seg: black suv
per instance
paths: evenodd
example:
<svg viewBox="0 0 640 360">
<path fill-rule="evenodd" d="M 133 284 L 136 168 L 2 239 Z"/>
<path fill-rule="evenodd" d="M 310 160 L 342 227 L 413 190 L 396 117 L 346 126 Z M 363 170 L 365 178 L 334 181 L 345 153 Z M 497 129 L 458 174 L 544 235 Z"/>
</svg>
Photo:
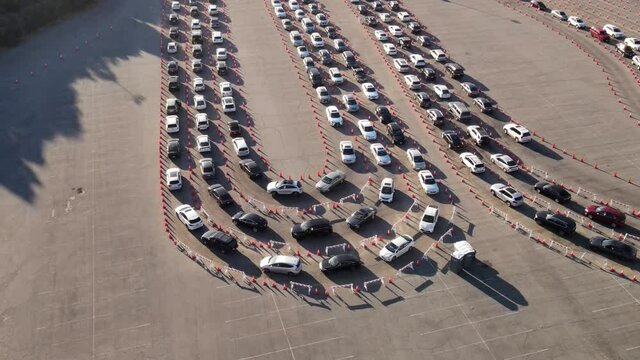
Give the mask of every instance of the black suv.
<svg viewBox="0 0 640 360">
<path fill-rule="evenodd" d="M 456 132 L 451 130 L 447 130 L 442 133 L 442 138 L 448 143 L 448 147 L 451 149 L 458 149 L 463 148 L 464 144 L 459 136 Z"/>
<path fill-rule="evenodd" d="M 218 184 L 214 184 L 208 187 L 208 192 L 216 201 L 220 207 L 228 206 L 234 203 L 233 199 L 229 193 L 222 185 Z"/>
<path fill-rule="evenodd" d="M 406 138 L 403 131 L 399 124 L 396 122 L 391 122 L 387 124 L 387 132 L 388 134 L 392 139 L 393 144 L 398 145 L 404 144 L 406 140 Z"/>
<path fill-rule="evenodd" d="M 561 235 L 570 235 L 575 232 L 576 226 L 576 222 L 564 215 L 548 211 L 540 211 L 535 213 L 534 219 L 537 224 L 545 227 L 551 230 L 556 232 Z"/>
<path fill-rule="evenodd" d="M 376 18 L 373 16 L 364 16 L 361 20 L 362 23 L 368 26 L 373 27 L 377 26 L 378 23 Z"/>
<path fill-rule="evenodd" d="M 177 27 L 170 27 L 169 32 L 169 34 L 170 38 L 175 39 L 177 39 L 179 35 L 179 32 Z"/>
<path fill-rule="evenodd" d="M 210 249 L 214 250 L 218 250 L 224 253 L 236 250 L 238 246 L 237 240 L 231 236 L 221 231 L 210 230 L 203 234 L 200 239 L 202 243 Z"/>
<path fill-rule="evenodd" d="M 420 24 L 416 22 L 409 22 L 408 27 L 409 28 L 411 33 L 414 34 L 418 34 L 420 33 L 422 28 Z"/>
<path fill-rule="evenodd" d="M 436 77 L 436 72 L 432 67 L 426 66 L 422 69 L 422 74 L 426 81 L 427 80 L 434 80 Z"/>
<path fill-rule="evenodd" d="M 325 29 L 325 31 L 330 39 L 333 39 L 337 37 L 337 33 L 334 27 L 332 26 L 327 26 Z"/>
<path fill-rule="evenodd" d="M 176 61 L 169 61 L 167 64 L 167 71 L 169 75 L 173 75 L 178 73 L 178 65 Z"/>
<path fill-rule="evenodd" d="M 375 113 L 379 120 L 382 124 L 387 124 L 393 122 L 392 116 L 390 112 L 386 106 L 380 106 L 376 107 Z"/>
<path fill-rule="evenodd" d="M 416 92 L 414 96 L 415 98 L 418 102 L 420 107 L 425 108 L 430 108 L 431 104 L 431 100 L 426 92 Z"/>
<path fill-rule="evenodd" d="M 452 78 L 459 78 L 463 76 L 464 76 L 464 70 L 462 66 L 456 63 L 451 62 L 444 65 L 447 72 L 449 72 Z"/>
<path fill-rule="evenodd" d="M 232 120 L 228 122 L 228 127 L 229 133 L 231 137 L 237 137 L 241 136 L 241 129 L 238 121 L 234 120 Z"/>
<path fill-rule="evenodd" d="M 179 90 L 179 80 L 178 76 L 174 75 L 173 76 L 169 76 L 167 82 L 168 80 L 168 87 L 170 91 L 175 91 Z"/>
<path fill-rule="evenodd" d="M 571 194 L 560 185 L 558 184 L 553 184 L 546 182 L 541 181 L 535 184 L 534 187 L 535 191 L 541 194 L 550 198 L 559 203 L 566 202 L 571 200 Z"/>
<path fill-rule="evenodd" d="M 398 45 L 403 49 L 411 49 L 412 41 L 410 38 L 405 36 L 406 37 L 400 37 L 398 40 Z"/>
<path fill-rule="evenodd" d="M 180 144 L 178 139 L 171 139 L 167 141 L 166 152 L 167 150 L 167 156 L 170 158 L 175 158 L 179 156 L 180 154 Z"/>
<path fill-rule="evenodd" d="M 365 71 L 361 68 L 360 67 L 356 67 L 352 69 L 353 74 L 355 78 L 358 83 L 362 83 L 366 81 L 367 79 Z"/>
<path fill-rule="evenodd" d="M 244 172 L 248 174 L 250 178 L 254 179 L 256 178 L 260 178 L 262 175 L 262 171 L 261 171 L 259 166 L 258 165 L 254 160 L 250 159 L 244 159 L 239 162 L 240 167 Z"/>
<path fill-rule="evenodd" d="M 316 67 L 310 67 L 308 70 L 308 75 L 313 87 L 315 88 L 316 87 L 321 86 L 323 82 L 321 73 L 320 72 Z"/>
<path fill-rule="evenodd" d="M 344 51 L 342 54 L 343 57 L 348 68 L 355 68 L 357 65 L 357 61 L 354 54 L 350 51 Z"/>
<path fill-rule="evenodd" d="M 316 235 L 328 235 L 333 233 L 331 222 L 329 220 L 322 218 L 317 218 L 315 219 L 308 220 L 300 224 L 295 224 L 291 229 L 291 234 L 294 238 L 299 240 L 305 237 Z"/>
<path fill-rule="evenodd" d="M 238 226 L 242 226 L 250 228 L 255 232 L 261 231 L 266 229 L 268 224 L 266 219 L 255 213 L 247 213 L 240 211 L 233 215 L 231 219 L 234 225 Z"/>
</svg>

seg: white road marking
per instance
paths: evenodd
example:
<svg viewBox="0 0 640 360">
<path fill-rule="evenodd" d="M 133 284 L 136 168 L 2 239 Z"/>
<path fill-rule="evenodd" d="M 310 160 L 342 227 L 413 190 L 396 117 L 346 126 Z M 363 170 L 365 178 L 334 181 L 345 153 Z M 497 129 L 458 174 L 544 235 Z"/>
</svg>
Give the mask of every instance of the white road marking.
<svg viewBox="0 0 640 360">
<path fill-rule="evenodd" d="M 265 295 L 260 294 L 260 295 L 253 296 L 236 300 L 234 300 L 226 302 L 221 303 L 220 305 L 226 305 L 241 302 L 254 299 L 261 298 Z"/>
<path fill-rule="evenodd" d="M 635 350 L 636 349 L 640 348 L 640 344 L 639 346 L 636 346 L 625 349 L 627 351 Z"/>
<path fill-rule="evenodd" d="M 637 304 L 636 303 L 635 301 L 631 301 L 629 302 L 628 302 L 616 305 L 598 309 L 594 310 L 592 310 L 592 313 L 595 313 L 608 310 L 617 308 L 622 307 L 633 304 Z"/>
<path fill-rule="evenodd" d="M 343 360 L 355 358 L 355 355 L 351 355 L 350 356 L 342 357 L 334 360 Z"/>
<path fill-rule="evenodd" d="M 517 312 L 513 312 L 505 314 L 498 315 L 483 319 L 472 322 L 470 321 L 460 324 L 447 327 L 419 334 L 422 335 L 427 335 L 435 333 L 460 327 L 467 325 L 472 325 L 487 321 L 489 321 L 498 318 L 514 315 L 520 313 L 520 311 L 515 311 Z"/>
<path fill-rule="evenodd" d="M 248 360 L 274 354 L 290 350 L 290 349 L 293 350 L 318 344 L 336 340 L 343 338 L 345 338 L 342 336 L 338 336 L 340 337 L 335 337 L 327 339 L 312 342 L 295 346 L 291 347 L 264 353 L 247 357 L 236 359 L 239 360 Z"/>
<path fill-rule="evenodd" d="M 310 325 L 318 324 L 319 323 L 331 321 L 336 319 L 335 317 L 331 317 L 331 318 L 324 319 L 306 323 L 300 324 L 293 326 L 284 328 L 287 330 L 289 330 L 293 329 Z M 283 331 L 282 329 L 278 329 L 274 330 L 271 330 L 255 334 L 248 335 L 232 338 L 228 340 L 230 340 L 235 341 L 247 338 L 259 336 L 269 334 L 271 333 Z"/>
<path fill-rule="evenodd" d="M 281 313 L 280 312 L 277 303 L 275 299 L 275 293 L 274 295 L 273 293 L 272 298 L 279 320 L 281 324 L 282 331 L 284 332 L 285 338 L 287 342 L 291 355 L 293 359 L 294 360 L 296 359 L 292 347 L 291 342 L 284 324 Z"/>
<path fill-rule="evenodd" d="M 550 349 L 546 348 L 544 349 L 538 350 L 536 351 L 518 355 L 512 357 L 506 358 L 503 360 L 511 360 L 520 358 L 544 352 Z"/>
<path fill-rule="evenodd" d="M 446 310 L 462 306 L 460 305 L 452 305 L 454 306 L 450 306 L 436 309 L 415 313 L 408 316 L 410 317 L 419 316 L 424 314 Z"/>
<path fill-rule="evenodd" d="M 479 345 L 497 340 L 498 340 L 519 335 L 528 333 L 534 331 L 534 329 L 529 329 L 527 330 L 511 334 L 509 334 L 477 342 L 460 346 L 453 348 L 433 353 L 433 355 L 449 352 L 458 350 L 472 346 Z"/>
<path fill-rule="evenodd" d="M 640 321 L 639 321 L 637 322 L 636 322 L 620 326 L 608 329 L 608 331 L 613 331 L 625 328 L 630 327 L 637 325 L 640 325 Z"/>
</svg>

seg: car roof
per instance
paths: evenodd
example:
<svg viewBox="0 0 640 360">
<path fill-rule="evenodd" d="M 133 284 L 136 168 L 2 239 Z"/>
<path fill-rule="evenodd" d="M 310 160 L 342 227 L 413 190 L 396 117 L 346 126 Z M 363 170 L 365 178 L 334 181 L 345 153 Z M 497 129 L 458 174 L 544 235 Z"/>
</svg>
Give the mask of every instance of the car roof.
<svg viewBox="0 0 640 360">
<path fill-rule="evenodd" d="M 294 256 L 284 255 L 276 255 L 270 257 L 269 263 L 286 263 L 294 265 L 298 264 L 299 260 L 299 258 Z"/>
<path fill-rule="evenodd" d="M 391 242 L 395 244 L 396 245 L 400 245 L 411 241 L 403 236 L 398 236 L 391 241 Z"/>
<path fill-rule="evenodd" d="M 303 222 L 301 225 L 303 225 L 306 227 L 307 227 L 330 224 L 330 221 L 324 218 L 314 218 L 316 219 L 311 219 Z"/>
<path fill-rule="evenodd" d="M 435 215 L 437 213 L 438 209 L 439 208 L 429 205 L 425 208 L 424 214 L 433 215 Z"/>
</svg>

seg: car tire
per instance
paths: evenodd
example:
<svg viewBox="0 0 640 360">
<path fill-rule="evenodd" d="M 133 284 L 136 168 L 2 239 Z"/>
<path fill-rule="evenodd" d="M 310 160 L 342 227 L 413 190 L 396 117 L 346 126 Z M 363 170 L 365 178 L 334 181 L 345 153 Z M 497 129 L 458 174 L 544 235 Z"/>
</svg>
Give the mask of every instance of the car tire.
<svg viewBox="0 0 640 360">
<path fill-rule="evenodd" d="M 295 274 L 292 272 L 288 272 L 287 274 L 288 276 L 292 276 Z"/>
<path fill-rule="evenodd" d="M 558 235 L 563 236 L 565 235 L 565 231 L 563 230 L 559 230 L 558 233 Z"/>
<path fill-rule="evenodd" d="M 536 192 L 540 194 L 541 194 L 541 189 L 536 189 Z"/>
<path fill-rule="evenodd" d="M 263 270 L 262 268 L 263 273 L 267 274 L 271 272 L 268 268 L 264 268 Z"/>
<path fill-rule="evenodd" d="M 542 226 L 543 224 L 543 222 L 541 220 L 537 219 L 535 221 L 537 224 Z"/>
<path fill-rule="evenodd" d="M 254 231 L 252 232 L 257 233 L 258 232 L 258 228 L 256 227 L 255 227 L 251 229 Z"/>
<path fill-rule="evenodd" d="M 616 228 L 618 226 L 614 223 L 612 223 L 609 225 L 613 228 Z"/>
<path fill-rule="evenodd" d="M 238 226 L 238 223 L 240 223 L 236 220 L 232 220 L 232 223 L 237 226 Z"/>
<path fill-rule="evenodd" d="M 491 190 L 490 192 L 493 196 L 497 196 L 496 195 L 494 190 Z"/>
<path fill-rule="evenodd" d="M 555 198 L 554 200 L 556 203 L 560 203 L 560 199 L 559 198 Z"/>
<path fill-rule="evenodd" d="M 507 200 L 505 200 L 505 204 L 506 203 L 508 207 L 512 207 L 513 206 L 511 202 Z"/>
<path fill-rule="evenodd" d="M 588 215 L 587 217 L 592 220 L 593 220 L 593 215 Z"/>
</svg>

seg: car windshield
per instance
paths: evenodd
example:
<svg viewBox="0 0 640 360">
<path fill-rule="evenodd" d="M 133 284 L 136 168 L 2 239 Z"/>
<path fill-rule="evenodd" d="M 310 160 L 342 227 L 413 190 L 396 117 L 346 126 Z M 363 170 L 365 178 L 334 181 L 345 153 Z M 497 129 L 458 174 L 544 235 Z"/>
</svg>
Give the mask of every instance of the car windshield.
<svg viewBox="0 0 640 360">
<path fill-rule="evenodd" d="M 526 131 L 522 133 L 522 137 L 529 137 L 530 135 L 531 134 L 527 131 Z"/>
<path fill-rule="evenodd" d="M 380 156 L 387 156 L 386 150 L 385 150 L 382 148 L 378 148 L 376 151 L 377 155 Z"/>
<path fill-rule="evenodd" d="M 449 94 L 449 93 L 448 89 L 441 89 L 441 93 L 444 95 L 445 94 Z"/>
<path fill-rule="evenodd" d="M 368 125 L 364 125 L 366 126 L 363 126 L 364 131 L 366 132 L 370 132 L 374 130 L 372 126 Z"/>
<path fill-rule="evenodd" d="M 326 90 L 321 90 L 320 93 L 321 96 L 326 96 L 328 95 L 328 91 Z"/>
<path fill-rule="evenodd" d="M 344 148 L 343 150 L 343 154 L 346 155 L 353 155 L 354 153 L 354 149 L 352 148 Z"/>
<path fill-rule="evenodd" d="M 424 161 L 421 155 L 415 155 L 413 158 L 414 162 L 416 163 L 420 163 L 424 162 Z"/>
<path fill-rule="evenodd" d="M 339 264 L 339 261 L 337 257 L 334 257 L 330 258 L 328 262 L 330 266 L 335 266 Z"/>
<path fill-rule="evenodd" d="M 435 179 L 434 179 L 430 177 L 425 177 L 423 181 L 424 181 L 425 184 L 435 184 Z"/>
<path fill-rule="evenodd" d="M 394 253 L 397 251 L 398 247 L 397 245 L 392 242 L 388 244 L 387 244 L 385 248 L 391 252 Z"/>
<path fill-rule="evenodd" d="M 335 179 L 329 176 L 325 176 L 320 180 L 324 183 L 327 184 L 331 184 L 333 181 Z"/>
<path fill-rule="evenodd" d="M 383 188 L 382 186 L 381 193 L 384 194 L 392 194 L 393 192 L 393 187 L 388 186 L 384 186 Z"/>
<path fill-rule="evenodd" d="M 422 219 L 422 221 L 430 223 L 434 222 L 434 216 L 426 214 L 425 214 Z"/>
<path fill-rule="evenodd" d="M 331 112 L 330 115 L 332 118 L 336 118 L 340 117 L 340 114 L 337 112 Z"/>
<path fill-rule="evenodd" d="M 514 162 L 516 161 L 511 160 L 507 160 L 505 163 L 509 166 L 515 166 L 518 165 Z"/>
</svg>

